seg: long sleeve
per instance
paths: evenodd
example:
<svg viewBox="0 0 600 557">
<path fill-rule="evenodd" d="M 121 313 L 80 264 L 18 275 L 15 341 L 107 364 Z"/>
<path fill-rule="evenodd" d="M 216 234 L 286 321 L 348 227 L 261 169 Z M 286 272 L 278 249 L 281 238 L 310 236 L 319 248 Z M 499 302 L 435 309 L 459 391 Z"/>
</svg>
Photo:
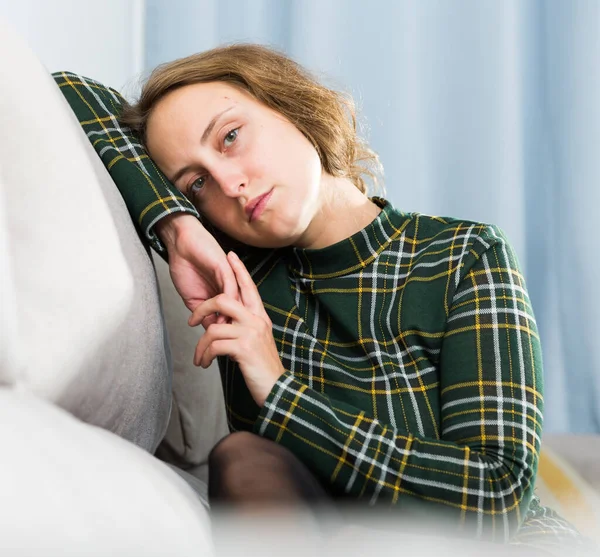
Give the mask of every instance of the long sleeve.
<svg viewBox="0 0 600 557">
<path fill-rule="evenodd" d="M 123 98 L 118 92 L 95 81 L 73 73 L 64 71 L 52 73 L 52 76 L 69 104 L 92 145 L 112 177 L 122 196 L 134 223 L 137 225 L 143 236 L 162 257 L 166 258 L 166 251 L 154 230 L 155 224 L 164 217 L 175 212 L 183 212 L 199 216 L 194 206 L 174 187 L 154 164 L 137 138 L 129 129 L 120 125 L 118 117 L 124 102 Z"/>
<path fill-rule="evenodd" d="M 506 542 L 519 526 L 532 496 L 539 452 L 542 421 L 542 376 L 541 349 L 531 306 L 515 256 L 499 230 L 490 226 L 482 253 L 469 254 L 469 262 L 457 277 L 447 314 L 438 365 L 441 415 L 440 438 L 428 438 L 379 421 L 361 409 L 319 393 L 294 377 L 289 371 L 283 374 L 271 391 L 254 425 L 254 432 L 288 447 L 325 483 L 338 493 L 344 493 L 373 505 L 393 506 L 411 512 L 438 513 L 463 535 Z"/>
</svg>

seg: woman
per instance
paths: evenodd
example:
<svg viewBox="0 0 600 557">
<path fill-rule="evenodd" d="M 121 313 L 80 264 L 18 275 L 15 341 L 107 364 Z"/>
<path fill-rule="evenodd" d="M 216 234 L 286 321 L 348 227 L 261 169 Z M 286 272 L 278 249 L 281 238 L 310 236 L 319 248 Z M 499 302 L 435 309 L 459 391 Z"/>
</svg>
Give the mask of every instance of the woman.
<svg viewBox="0 0 600 557">
<path fill-rule="evenodd" d="M 193 360 L 204 368 L 218 357 L 231 433 L 211 453 L 209 495 L 213 503 L 224 502 L 242 507 L 261 503 L 324 503 L 350 500 L 398 514 L 398 523 L 442 524 L 463 536 L 543 547 L 578 542 L 577 532 L 552 512 L 539 506 L 533 494 L 540 445 L 543 400 L 541 348 L 529 299 L 515 255 L 501 231 L 492 225 L 401 212 L 381 197 L 368 197 L 364 175 L 376 179 L 380 169 L 376 155 L 357 137 L 352 100 L 317 83 L 306 71 L 280 53 L 254 45 L 233 45 L 158 66 L 144 85 L 139 102 L 125 108 L 119 120 L 138 134 L 151 157 L 173 185 L 199 210 L 201 222 L 193 216 L 194 210 L 181 201 L 181 213 L 165 214 L 153 225 L 168 248 L 172 279 L 192 313 L 189 324 L 206 326 Z"/>
</svg>

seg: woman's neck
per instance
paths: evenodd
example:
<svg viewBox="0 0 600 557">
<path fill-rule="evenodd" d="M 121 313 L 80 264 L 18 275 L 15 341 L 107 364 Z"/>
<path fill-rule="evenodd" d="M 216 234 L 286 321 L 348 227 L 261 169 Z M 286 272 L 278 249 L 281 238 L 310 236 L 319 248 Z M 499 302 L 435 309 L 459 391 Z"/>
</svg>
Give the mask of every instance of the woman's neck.
<svg viewBox="0 0 600 557">
<path fill-rule="evenodd" d="M 321 183 L 320 205 L 308 228 L 301 244 L 295 247 L 311 249 L 320 249 L 334 244 L 348 238 L 364 228 L 374 220 L 382 209 L 374 203 L 349 180 L 344 178 L 337 178 L 324 174 Z"/>
</svg>

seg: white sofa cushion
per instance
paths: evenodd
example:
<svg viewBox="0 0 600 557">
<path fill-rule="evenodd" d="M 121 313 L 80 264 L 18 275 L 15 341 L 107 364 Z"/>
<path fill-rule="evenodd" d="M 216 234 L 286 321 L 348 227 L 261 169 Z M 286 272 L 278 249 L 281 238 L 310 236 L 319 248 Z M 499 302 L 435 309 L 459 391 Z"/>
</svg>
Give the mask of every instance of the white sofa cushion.
<svg viewBox="0 0 600 557">
<path fill-rule="evenodd" d="M 0 435 L 4 448 L 0 466 L 2 501 L 0 508 L 0 554 L 15 557 L 27 557 L 158 556 L 202 556 L 213 554 L 208 515 L 194 491 L 168 466 L 134 445 L 102 429 L 84 424 L 60 409 L 28 393 L 0 387 Z"/>
<path fill-rule="evenodd" d="M 3 350 L 8 342 L 8 353 L 0 358 L 0 383 L 19 387 L 62 406 L 84 421 L 106 428 L 153 452 L 166 429 L 171 399 L 171 379 L 168 349 L 152 263 L 137 234 L 118 191 L 51 76 L 21 39 L 5 24 L 0 24 L 0 63 L 0 75 L 7 76 L 0 89 L 0 218 L 0 272 L 2 276 L 2 302 L 7 304 L 7 315 L 0 320 Z"/>
</svg>

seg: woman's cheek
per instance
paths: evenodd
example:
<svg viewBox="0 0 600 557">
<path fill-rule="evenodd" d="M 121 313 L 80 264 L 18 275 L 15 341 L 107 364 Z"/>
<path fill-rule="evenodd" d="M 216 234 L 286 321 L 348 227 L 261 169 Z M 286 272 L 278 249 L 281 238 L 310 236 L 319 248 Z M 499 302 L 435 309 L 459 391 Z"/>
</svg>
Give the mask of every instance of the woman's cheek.
<svg viewBox="0 0 600 557">
<path fill-rule="evenodd" d="M 277 155 L 271 150 L 266 148 L 263 150 L 258 150 L 251 156 L 247 162 L 247 166 L 250 180 L 252 182 L 254 180 L 260 185 L 272 186 L 272 182 L 277 170 Z"/>
</svg>

